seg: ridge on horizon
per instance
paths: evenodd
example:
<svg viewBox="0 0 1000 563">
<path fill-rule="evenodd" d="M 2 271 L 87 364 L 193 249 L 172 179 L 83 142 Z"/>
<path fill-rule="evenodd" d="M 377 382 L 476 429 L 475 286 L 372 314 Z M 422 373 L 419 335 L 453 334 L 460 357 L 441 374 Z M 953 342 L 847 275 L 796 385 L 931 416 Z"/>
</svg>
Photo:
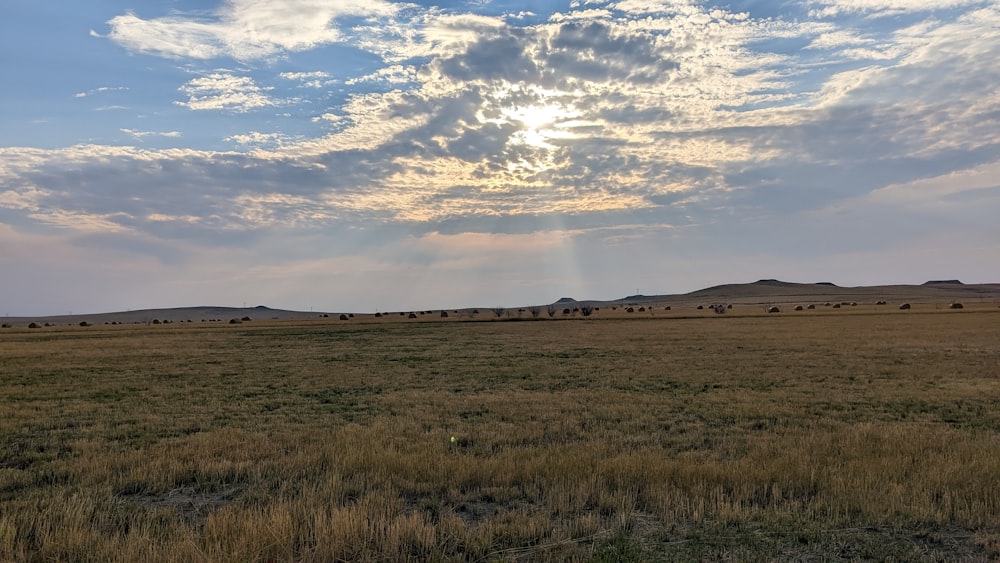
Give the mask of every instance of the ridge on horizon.
<svg viewBox="0 0 1000 563">
<path fill-rule="evenodd" d="M 722 300 L 785 297 L 803 297 L 838 294 L 863 296 L 904 291 L 920 292 L 927 295 L 979 295 L 1000 294 L 1000 283 L 966 284 L 956 279 L 930 280 L 921 284 L 887 284 L 864 286 L 841 286 L 831 282 L 789 282 L 772 278 L 764 278 L 753 282 L 722 284 L 684 293 L 646 295 L 636 294 L 614 299 L 577 299 L 570 297 L 562 297 L 551 304 L 610 304 L 631 302 L 694 299 L 713 299 Z M 265 305 L 238 307 L 201 305 L 197 306 L 136 309 L 95 313 L 43 315 L 18 315 L 5 317 L 12 320 L 43 319 L 75 319 L 109 317 L 115 316 L 137 320 L 152 316 L 164 316 L 176 319 L 184 317 L 183 313 L 203 317 L 213 315 L 267 313 L 272 318 L 306 318 L 314 316 L 335 315 L 346 311 L 309 311 L 275 308 Z M 446 307 L 433 310 L 458 310 L 489 309 L 489 307 L 470 307 Z M 413 308 L 415 312 L 427 308 Z M 523 307 L 540 306 L 529 304 Z"/>
</svg>

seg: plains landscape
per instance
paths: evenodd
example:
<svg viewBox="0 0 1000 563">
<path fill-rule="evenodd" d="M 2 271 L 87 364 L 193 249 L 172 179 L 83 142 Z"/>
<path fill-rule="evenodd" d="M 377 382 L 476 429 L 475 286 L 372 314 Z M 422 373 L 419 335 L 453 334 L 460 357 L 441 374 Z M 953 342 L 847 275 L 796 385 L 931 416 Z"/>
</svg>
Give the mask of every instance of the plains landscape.
<svg viewBox="0 0 1000 563">
<path fill-rule="evenodd" d="M 19 318 L 0 334 L 0 559 L 15 561 L 531 561 L 554 560 L 593 561 L 993 561 L 1000 558 L 1000 296 L 997 285 L 940 284 L 856 288 L 762 280 L 674 296 L 635 296 L 612 302 L 561 301 L 550 316 L 548 306 L 392 313 L 266 315 L 237 323 L 197 319 L 107 317 L 44 319 L 32 330 Z"/>
</svg>

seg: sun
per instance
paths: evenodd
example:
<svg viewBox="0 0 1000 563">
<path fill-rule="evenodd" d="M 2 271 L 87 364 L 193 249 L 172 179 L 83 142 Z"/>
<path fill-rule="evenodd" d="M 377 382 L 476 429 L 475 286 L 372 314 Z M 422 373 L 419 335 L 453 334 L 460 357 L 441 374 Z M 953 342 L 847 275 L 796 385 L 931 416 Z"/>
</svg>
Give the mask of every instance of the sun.
<svg viewBox="0 0 1000 563">
<path fill-rule="evenodd" d="M 511 108 L 505 112 L 506 116 L 511 120 L 520 122 L 526 128 L 530 130 L 539 130 L 550 128 L 559 121 L 568 117 L 568 113 L 563 106 L 552 103 L 533 105 L 522 107 Z"/>
<path fill-rule="evenodd" d="M 572 138 L 572 133 L 565 127 L 566 123 L 578 116 L 578 112 L 573 108 L 557 102 L 546 102 L 542 101 L 531 105 L 515 106 L 503 109 L 502 113 L 508 122 L 519 124 L 521 129 L 510 141 L 516 144 L 529 145 L 536 148 L 551 150 L 557 148 L 548 141 L 556 139 Z"/>
</svg>

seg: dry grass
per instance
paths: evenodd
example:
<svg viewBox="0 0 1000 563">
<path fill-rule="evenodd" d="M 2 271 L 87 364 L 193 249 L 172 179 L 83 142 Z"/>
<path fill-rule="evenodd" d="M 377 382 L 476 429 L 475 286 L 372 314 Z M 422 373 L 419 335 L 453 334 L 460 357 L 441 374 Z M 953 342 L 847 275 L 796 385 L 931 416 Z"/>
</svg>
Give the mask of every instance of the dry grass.
<svg viewBox="0 0 1000 563">
<path fill-rule="evenodd" d="M 781 313 L 694 318 L 644 317 L 563 320 L 458 322 L 454 319 L 289 322 L 10 330 L 0 336 L 0 560 L 34 561 L 629 560 L 996 560 L 1000 552 L 1000 311 L 943 311 L 927 306 L 921 311 Z"/>
</svg>

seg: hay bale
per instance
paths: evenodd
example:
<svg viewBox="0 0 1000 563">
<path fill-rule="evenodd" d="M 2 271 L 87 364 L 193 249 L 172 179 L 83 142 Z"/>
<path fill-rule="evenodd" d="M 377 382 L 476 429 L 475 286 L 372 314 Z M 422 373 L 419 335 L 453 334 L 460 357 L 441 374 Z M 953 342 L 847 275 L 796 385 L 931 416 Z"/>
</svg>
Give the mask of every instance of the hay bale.
<svg viewBox="0 0 1000 563">
<path fill-rule="evenodd" d="M 448 311 L 441 311 L 440 316 L 442 318 L 448 318 L 449 316 L 450 315 L 446 312 Z"/>
<path fill-rule="evenodd" d="M 410 312 L 408 316 L 409 319 L 416 319 L 417 317 L 416 313 Z"/>
<path fill-rule="evenodd" d="M 344 321 L 349 320 L 349 318 L 346 314 L 342 314 L 339 316 L 339 320 Z"/>
<path fill-rule="evenodd" d="M 911 305 L 908 303 L 904 303 L 899 306 L 900 311 L 901 310 L 907 310 L 911 309 Z"/>
<path fill-rule="evenodd" d="M 703 305 L 699 305 L 698 307 L 697 305 L 697 310 L 703 310 L 704 308 L 704 306 Z"/>
<path fill-rule="evenodd" d="M 807 309 L 812 310 L 814 310 L 816 306 L 814 305 L 816 304 L 812 304 L 808 305 Z"/>
<path fill-rule="evenodd" d="M 960 303 L 955 302 L 955 303 L 950 304 L 949 308 L 952 309 L 962 309 L 965 307 Z"/>
<path fill-rule="evenodd" d="M 769 307 L 767 312 L 770 313 L 780 313 L 780 311 L 779 307 L 775 306 L 770 306 L 772 307 Z"/>
<path fill-rule="evenodd" d="M 793 309 L 796 311 L 802 311 L 804 310 L 803 306 L 799 305 L 798 305 Z"/>
<path fill-rule="evenodd" d="M 836 309 L 840 309 L 841 308 L 841 304 L 837 303 L 832 305 L 832 308 Z"/>
<path fill-rule="evenodd" d="M 33 328 L 31 329 L 39 328 L 39 326 L 37 323 L 33 322 L 31 322 L 28 326 L 28 328 Z"/>
</svg>

